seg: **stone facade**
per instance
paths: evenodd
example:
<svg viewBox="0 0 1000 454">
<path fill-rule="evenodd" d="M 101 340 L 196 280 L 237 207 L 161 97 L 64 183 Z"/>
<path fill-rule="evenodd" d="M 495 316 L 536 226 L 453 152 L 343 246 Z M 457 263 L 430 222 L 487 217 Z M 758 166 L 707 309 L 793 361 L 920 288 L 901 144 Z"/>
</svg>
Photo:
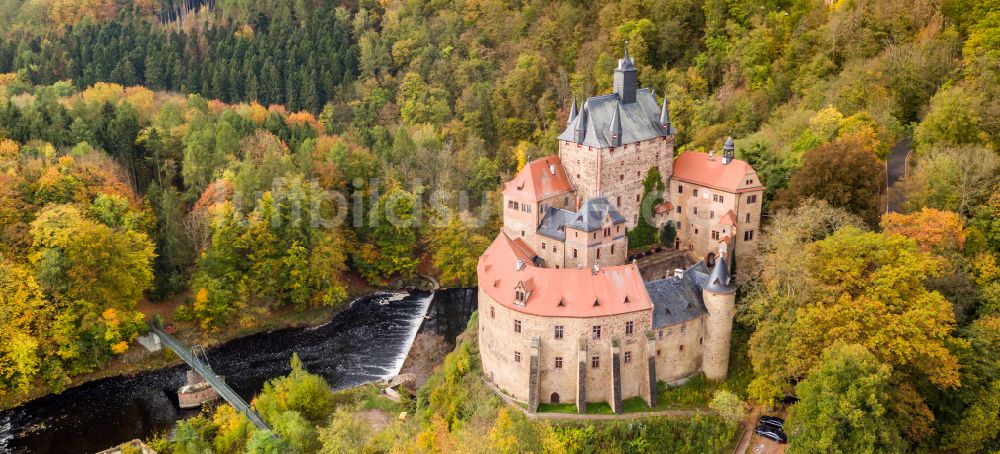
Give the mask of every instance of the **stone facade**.
<svg viewBox="0 0 1000 454">
<path fill-rule="evenodd" d="M 479 293 L 478 310 L 480 315 L 479 342 L 484 374 L 497 387 L 515 399 L 527 403 L 532 399 L 532 340 L 538 338 L 538 389 L 534 391 L 541 403 L 577 403 L 577 395 L 584 395 L 587 402 L 608 402 L 614 398 L 612 391 L 617 385 L 622 400 L 637 397 L 649 402 L 656 383 L 650 384 L 650 377 L 669 383 L 680 381 L 702 370 L 708 321 L 703 317 L 650 331 L 651 313 L 645 310 L 610 317 L 578 318 L 541 317 L 512 310 L 495 301 L 481 289 Z M 616 386 L 613 371 L 613 343 L 616 339 L 619 345 L 619 381 Z M 633 321 L 633 334 L 626 334 L 626 324 Z M 594 339 L 594 326 L 600 326 L 600 339 Z M 557 327 L 562 327 L 562 338 L 556 338 Z M 728 338 L 724 346 L 728 364 Z M 579 376 L 583 376 L 583 388 L 579 387 Z M 520 333 L 514 330 L 520 325 Z"/>
<path fill-rule="evenodd" d="M 563 140 L 559 140 L 559 156 L 578 197 L 585 199 L 602 196 L 612 203 L 625 218 L 628 228 L 634 228 L 640 214 L 641 197 L 644 190 L 643 181 L 651 167 L 657 167 L 666 185 L 668 177 L 672 174 L 674 150 L 673 136 L 664 136 L 629 144 L 627 143 L 619 147 L 595 148 Z"/>
<path fill-rule="evenodd" d="M 687 153 L 678 159 L 679 165 L 694 164 L 711 171 L 719 171 L 720 167 L 731 166 L 724 169 L 731 175 L 713 177 L 693 172 L 685 172 L 685 177 L 671 176 L 664 198 L 669 202 L 669 209 L 657 218 L 657 227 L 669 221 L 673 221 L 677 231 L 675 247 L 687 251 L 693 260 L 717 258 L 721 250 L 734 257 L 753 257 L 756 250 L 760 224 L 764 189 L 752 168 L 744 162 L 733 159 L 723 165 L 724 156 L 719 156 Z"/>
<path fill-rule="evenodd" d="M 504 188 L 503 231 L 481 257 L 477 269 L 479 281 L 479 348 L 484 375 L 495 387 L 535 411 L 540 403 L 574 403 L 584 413 L 588 402 L 607 402 L 617 413 L 624 400 L 638 397 L 655 406 L 657 382 L 676 383 L 702 371 L 709 379 L 722 380 L 727 375 L 736 290 L 729 274 L 732 254 L 753 254 L 763 189 L 749 164 L 734 160 L 732 140 L 726 143 L 725 160 L 690 152 L 674 158 L 674 136 L 665 99 L 660 108 L 652 90 L 636 89 L 635 67 L 626 53 L 616 70 L 615 94 L 589 98 L 577 114 L 575 99 L 567 128 L 559 137 L 559 154 L 528 163 Z M 628 229 L 636 225 L 640 216 L 647 216 L 656 227 L 672 221 L 678 226 L 677 246 L 688 251 L 688 259 L 705 259 L 675 276 L 671 267 L 683 262 L 684 252 L 647 258 L 645 273 L 636 262 L 627 263 Z M 653 166 L 659 170 L 665 186 L 664 204 L 642 214 L 643 181 Z"/>
</svg>

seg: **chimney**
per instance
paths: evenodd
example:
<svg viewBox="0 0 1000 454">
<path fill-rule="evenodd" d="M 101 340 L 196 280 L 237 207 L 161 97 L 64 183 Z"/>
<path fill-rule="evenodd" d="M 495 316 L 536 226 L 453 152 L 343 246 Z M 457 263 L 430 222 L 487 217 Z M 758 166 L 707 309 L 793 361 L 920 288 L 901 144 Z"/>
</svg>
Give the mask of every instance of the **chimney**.
<svg viewBox="0 0 1000 454">
<path fill-rule="evenodd" d="M 600 271 L 600 267 L 599 262 L 595 262 L 595 263 L 592 268 L 592 273 L 593 275 L 597 275 Z"/>
<path fill-rule="evenodd" d="M 516 262 L 516 271 L 520 271 L 524 269 L 525 267 L 525 262 L 522 260 L 518 259 Z"/>
<path fill-rule="evenodd" d="M 550 173 L 551 175 L 555 175 L 556 171 L 556 167 L 554 164 L 550 164 L 549 167 Z"/>
<path fill-rule="evenodd" d="M 682 279 L 684 274 L 684 270 L 679 268 L 678 268 L 674 270 L 674 276 L 679 279 Z"/>
<path fill-rule="evenodd" d="M 708 155 L 708 160 L 713 161 L 714 161 L 714 150 L 709 150 Z"/>
</svg>

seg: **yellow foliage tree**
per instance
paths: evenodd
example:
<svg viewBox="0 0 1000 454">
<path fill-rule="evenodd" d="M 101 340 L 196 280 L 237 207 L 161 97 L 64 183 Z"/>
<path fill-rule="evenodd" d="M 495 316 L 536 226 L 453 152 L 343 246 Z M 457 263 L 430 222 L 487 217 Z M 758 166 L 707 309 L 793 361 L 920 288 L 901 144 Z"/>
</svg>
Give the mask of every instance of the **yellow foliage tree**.
<svg viewBox="0 0 1000 454">
<path fill-rule="evenodd" d="M 953 212 L 924 207 L 920 211 L 908 214 L 890 213 L 883 215 L 881 225 L 885 232 L 898 234 L 913 239 L 922 251 L 935 253 L 940 255 L 950 252 L 960 252 L 966 239 L 966 233 L 964 229 L 964 221 L 960 215 Z"/>
</svg>

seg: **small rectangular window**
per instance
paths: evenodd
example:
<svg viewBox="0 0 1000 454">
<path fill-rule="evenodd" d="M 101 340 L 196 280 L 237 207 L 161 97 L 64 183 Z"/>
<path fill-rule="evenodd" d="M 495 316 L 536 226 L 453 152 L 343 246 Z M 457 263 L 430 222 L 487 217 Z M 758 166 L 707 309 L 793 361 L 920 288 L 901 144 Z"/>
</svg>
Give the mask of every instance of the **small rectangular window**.
<svg viewBox="0 0 1000 454">
<path fill-rule="evenodd" d="M 679 204 L 676 208 L 676 212 L 679 214 L 682 213 L 682 208 Z"/>
<path fill-rule="evenodd" d="M 495 318 L 495 308 L 491 306 L 490 309 L 490 316 L 491 318 Z"/>
<path fill-rule="evenodd" d="M 698 189 L 693 189 L 693 196 L 696 197 L 698 196 Z"/>
<path fill-rule="evenodd" d="M 747 198 L 747 203 L 749 204 L 753 204 L 757 202 L 757 196 L 756 194 L 754 195 L 748 195 Z"/>
<path fill-rule="evenodd" d="M 714 230 L 712 231 L 711 232 L 711 239 L 715 240 L 719 240 L 720 238 L 719 232 Z"/>
<path fill-rule="evenodd" d="M 664 332 L 661 328 L 661 330 L 659 330 L 658 335 L 659 340 L 663 340 L 664 338 Z"/>
<path fill-rule="evenodd" d="M 677 188 L 677 193 L 683 193 L 683 187 L 682 185 L 678 185 Z"/>
<path fill-rule="evenodd" d="M 514 320 L 514 332 L 519 333 L 521 332 L 521 321 L 519 320 Z"/>
<path fill-rule="evenodd" d="M 573 257 L 574 259 L 578 258 L 578 253 L 577 249 L 574 248 L 573 251 Z"/>
<path fill-rule="evenodd" d="M 601 326 L 599 325 L 594 325 L 596 326 L 592 326 L 592 339 L 595 340 L 600 340 L 601 338 Z"/>
<path fill-rule="evenodd" d="M 627 321 L 625 325 L 625 334 L 628 335 L 633 335 L 634 331 L 634 322 L 632 321 Z"/>
<path fill-rule="evenodd" d="M 751 215 L 750 213 L 746 213 L 745 217 L 745 221 L 748 222 L 752 221 L 751 220 Z"/>
<path fill-rule="evenodd" d="M 752 241 L 753 239 L 753 230 L 749 230 L 744 232 L 744 240 L 747 241 Z"/>
<path fill-rule="evenodd" d="M 686 333 L 686 322 L 683 322 L 681 326 L 680 333 L 681 335 L 685 335 Z"/>
<path fill-rule="evenodd" d="M 710 219 L 714 219 L 714 211 L 710 211 L 710 215 L 709 217 Z"/>
<path fill-rule="evenodd" d="M 515 362 L 520 363 L 521 361 L 521 355 L 519 351 L 515 351 L 514 354 L 514 358 Z"/>
<path fill-rule="evenodd" d="M 563 339 L 564 333 L 564 327 L 561 325 L 556 325 L 554 328 L 554 338 L 557 339 Z"/>
<path fill-rule="evenodd" d="M 591 360 L 591 364 L 592 368 L 599 368 L 600 366 L 600 357 L 598 356 L 592 356 Z"/>
<path fill-rule="evenodd" d="M 627 365 L 627 363 L 631 363 L 632 359 L 632 352 L 630 351 L 626 351 L 624 354 L 624 361 Z"/>
<path fill-rule="evenodd" d="M 555 357 L 554 364 L 554 368 L 557 369 L 562 369 L 563 365 L 563 358 L 561 357 Z"/>
</svg>

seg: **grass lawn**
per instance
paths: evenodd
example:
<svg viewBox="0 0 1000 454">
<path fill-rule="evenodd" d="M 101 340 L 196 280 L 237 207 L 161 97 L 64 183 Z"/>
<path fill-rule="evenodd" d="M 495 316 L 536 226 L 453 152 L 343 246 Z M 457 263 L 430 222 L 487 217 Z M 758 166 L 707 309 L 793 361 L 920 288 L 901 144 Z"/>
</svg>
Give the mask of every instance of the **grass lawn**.
<svg viewBox="0 0 1000 454">
<path fill-rule="evenodd" d="M 603 402 L 599 402 L 593 403 L 587 402 L 587 414 L 596 414 L 609 415 L 614 414 L 609 404 Z"/>
<path fill-rule="evenodd" d="M 678 386 L 669 386 L 662 381 L 658 383 L 658 392 L 656 410 L 679 409 L 701 407 L 706 406 L 711 399 L 716 385 L 708 380 L 703 374 L 697 374 L 689 379 L 686 383 Z"/>
<path fill-rule="evenodd" d="M 573 414 L 577 413 L 577 409 L 575 404 L 571 403 L 560 403 L 558 404 L 546 403 L 539 404 L 538 412 L 554 413 Z"/>
<path fill-rule="evenodd" d="M 373 385 L 369 385 L 362 388 L 361 392 L 362 396 L 360 400 L 360 408 L 364 410 L 372 410 L 372 409 L 384 411 L 391 413 L 399 413 L 402 409 L 401 405 L 384 395 L 379 388 Z"/>
<path fill-rule="evenodd" d="M 652 410 L 645 401 L 640 397 L 634 397 L 622 401 L 622 409 L 624 413 L 648 412 Z"/>
</svg>

